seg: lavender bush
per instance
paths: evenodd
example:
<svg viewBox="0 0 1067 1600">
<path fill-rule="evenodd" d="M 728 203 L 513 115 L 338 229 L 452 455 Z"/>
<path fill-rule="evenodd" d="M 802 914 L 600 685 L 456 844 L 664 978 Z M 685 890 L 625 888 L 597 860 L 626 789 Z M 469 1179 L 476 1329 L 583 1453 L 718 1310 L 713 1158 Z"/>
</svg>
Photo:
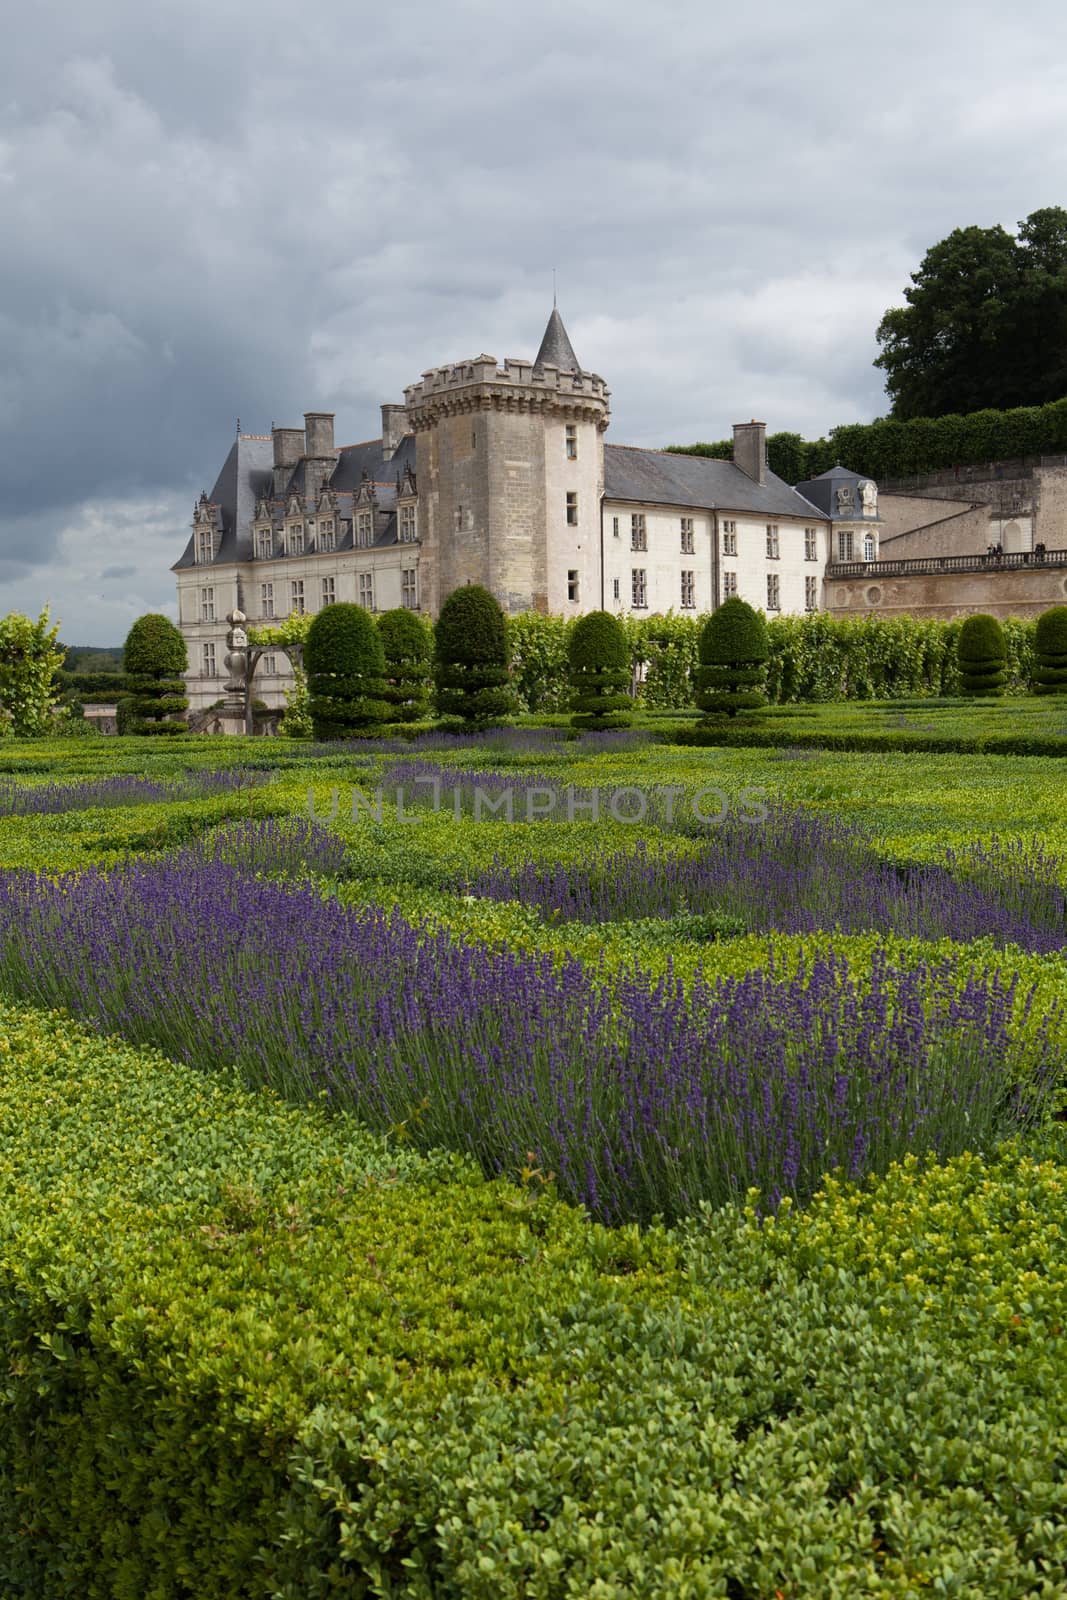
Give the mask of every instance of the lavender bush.
<svg viewBox="0 0 1067 1600">
<path fill-rule="evenodd" d="M 752 931 L 812 932 L 822 929 L 849 932 L 876 930 L 927 939 L 948 937 L 961 942 L 983 937 L 1044 954 L 1061 949 L 1067 941 L 1067 896 L 1064 891 L 1065 864 L 1034 846 L 978 844 L 947 856 L 945 864 L 927 863 L 901 867 L 880 860 L 863 833 L 811 811 L 780 809 L 758 825 L 730 818 L 711 831 L 694 855 L 654 855 L 642 844 L 589 864 L 507 866 L 495 858 L 488 870 L 456 882 L 457 891 L 536 907 L 549 919 L 588 923 L 719 911 Z"/>
<path fill-rule="evenodd" d="M 684 1215 L 702 1201 L 723 1202 L 757 1185 L 772 1205 L 784 1194 L 807 1197 L 830 1168 L 859 1178 L 909 1151 L 949 1153 L 982 1147 L 1039 1112 L 1047 1089 L 1043 1034 L 1024 1045 L 1011 1017 L 1025 1006 L 995 973 L 961 975 L 952 964 L 897 972 L 880 959 L 862 987 L 832 951 L 793 978 L 769 970 L 715 985 L 652 981 L 637 971 L 608 982 L 582 965 L 460 942 L 375 908 L 348 908 L 307 887 L 254 878 L 219 860 L 203 863 L 186 856 L 171 862 L 136 861 L 109 875 L 98 870 L 56 881 L 25 872 L 0 873 L 0 981 L 10 994 L 46 1006 L 64 1006 L 100 1027 L 205 1068 L 236 1068 L 249 1080 L 299 1098 L 325 1096 L 370 1124 L 420 1144 L 468 1150 L 490 1171 L 515 1170 L 532 1151 L 542 1168 L 556 1172 L 561 1193 L 609 1223 Z"/>
<path fill-rule="evenodd" d="M 236 768 L 215 771 L 188 772 L 174 781 L 131 775 L 123 775 L 72 783 L 51 783 L 30 786 L 0 780 L 0 817 L 57 814 L 100 807 L 111 807 L 208 798 L 234 793 L 269 780 L 270 773 Z"/>
</svg>

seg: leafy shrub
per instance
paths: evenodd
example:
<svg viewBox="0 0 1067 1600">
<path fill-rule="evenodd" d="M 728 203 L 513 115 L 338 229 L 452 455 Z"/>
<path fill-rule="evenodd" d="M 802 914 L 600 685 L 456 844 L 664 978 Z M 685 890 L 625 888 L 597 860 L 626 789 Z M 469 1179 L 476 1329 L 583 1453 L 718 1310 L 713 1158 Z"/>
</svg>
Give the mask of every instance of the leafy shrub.
<svg viewBox="0 0 1067 1600">
<path fill-rule="evenodd" d="M 1042 614 L 1037 620 L 1035 639 L 1036 662 L 1034 676 L 1034 689 L 1037 694 L 1067 693 L 1067 607 L 1056 607 Z"/>
<path fill-rule="evenodd" d="M 708 718 L 722 713 L 734 717 L 741 710 L 756 710 L 767 703 L 763 692 L 769 648 L 766 624 L 761 616 L 740 597 L 730 597 L 709 618 L 700 635 L 696 701 Z"/>
<path fill-rule="evenodd" d="M 343 738 L 386 721 L 390 712 L 385 700 L 385 658 L 382 639 L 368 610 L 352 603 L 339 603 L 328 606 L 315 615 L 308 629 L 303 656 L 308 679 L 309 709 L 316 739 L 329 740 Z"/>
<path fill-rule="evenodd" d="M 57 699 L 56 677 L 62 666 L 65 651 L 57 642 L 58 624 L 52 625 L 46 608 L 35 622 L 20 613 L 11 613 L 0 620 L 0 736 L 33 737 L 52 732 L 52 709 Z"/>
<path fill-rule="evenodd" d="M 957 642 L 957 655 L 961 677 L 961 689 L 965 696 L 998 696 L 1003 694 L 1007 676 L 1007 648 L 1003 630 L 997 619 L 987 614 L 977 614 L 967 617 L 961 624 Z"/>
<path fill-rule="evenodd" d="M 568 654 L 574 727 L 588 731 L 630 726 L 632 701 L 627 691 L 630 681 L 630 656 L 625 631 L 616 617 L 603 610 L 581 616 L 571 627 L 568 643 Z"/>
<path fill-rule="evenodd" d="M 406 608 L 397 608 L 381 614 L 376 621 L 382 639 L 385 661 L 385 682 L 384 699 L 389 707 L 392 720 L 404 722 L 421 721 L 427 716 L 429 708 L 428 686 L 430 677 L 433 648 L 433 631 L 416 613 Z"/>
<path fill-rule="evenodd" d="M 183 675 L 188 665 L 185 640 L 176 625 L 162 614 L 146 614 L 135 621 L 126 639 L 123 656 L 128 699 L 120 704 L 119 731 L 144 734 L 185 733 L 186 725 L 181 715 L 189 705 Z"/>
<path fill-rule="evenodd" d="M 480 585 L 467 585 L 454 591 L 445 601 L 435 627 L 435 677 L 437 710 L 440 715 L 458 717 L 469 726 L 483 725 L 509 713 L 514 703 L 509 688 L 509 646 L 505 616 L 496 598 Z"/>
</svg>

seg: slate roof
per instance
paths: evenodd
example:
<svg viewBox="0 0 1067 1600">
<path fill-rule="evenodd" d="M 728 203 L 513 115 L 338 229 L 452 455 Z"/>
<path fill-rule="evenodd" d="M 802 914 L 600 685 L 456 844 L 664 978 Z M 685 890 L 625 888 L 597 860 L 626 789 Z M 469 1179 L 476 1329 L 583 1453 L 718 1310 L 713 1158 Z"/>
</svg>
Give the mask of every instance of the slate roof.
<svg viewBox="0 0 1067 1600">
<path fill-rule="evenodd" d="M 557 309 L 553 306 L 534 364 L 535 369 L 544 365 L 553 365 L 563 372 L 578 373 L 581 369 L 565 327 Z"/>
<path fill-rule="evenodd" d="M 252 528 L 257 500 L 263 495 L 272 496 L 273 476 L 273 441 L 242 435 L 235 440 L 208 499 L 221 517 L 222 536 L 215 564 L 250 561 L 253 557 Z M 408 434 L 389 461 L 384 458 L 381 439 L 341 448 L 329 485 L 340 497 L 339 512 L 350 516 L 352 496 L 359 491 L 364 472 L 375 486 L 380 526 L 374 540 L 374 547 L 397 543 L 395 506 L 397 477 L 415 466 L 415 438 Z M 294 468 L 283 495 L 274 502 L 276 510 L 293 493 L 304 495 L 305 465 L 303 458 Z M 191 534 L 184 553 L 172 570 L 194 566 L 194 542 Z M 337 549 L 352 547 L 351 534 L 337 540 Z"/>
<path fill-rule="evenodd" d="M 871 480 L 868 475 L 858 474 L 839 464 L 814 478 L 798 484 L 795 492 L 803 495 L 817 507 L 823 517 L 850 522 L 860 520 L 862 505 L 858 490 L 859 485 Z M 855 491 L 853 499 L 856 510 L 854 515 L 842 518 L 836 504 L 836 488 L 842 483 L 852 485 Z M 863 516 L 862 521 L 875 523 L 881 520 L 878 516 Z"/>
<path fill-rule="evenodd" d="M 814 513 L 823 518 L 827 514 L 769 470 L 764 484 L 757 483 L 732 462 L 699 456 L 686 456 L 658 450 L 604 444 L 605 495 L 607 499 L 771 515 L 809 517 Z"/>
</svg>

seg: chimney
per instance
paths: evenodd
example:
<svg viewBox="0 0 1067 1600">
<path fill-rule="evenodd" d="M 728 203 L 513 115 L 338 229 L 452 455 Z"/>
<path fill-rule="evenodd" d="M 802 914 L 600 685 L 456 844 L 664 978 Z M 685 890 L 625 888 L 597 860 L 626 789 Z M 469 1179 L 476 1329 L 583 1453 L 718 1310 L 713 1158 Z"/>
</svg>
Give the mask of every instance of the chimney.
<svg viewBox="0 0 1067 1600">
<path fill-rule="evenodd" d="M 381 407 L 382 431 L 382 451 L 384 460 L 389 460 L 396 452 L 405 434 L 409 431 L 406 406 L 402 404 L 392 403 L 383 403 Z"/>
<path fill-rule="evenodd" d="M 272 426 L 273 456 L 274 469 L 273 474 L 273 494 L 276 499 L 283 495 L 294 470 L 304 453 L 305 437 L 303 429 Z"/>
<path fill-rule="evenodd" d="M 334 413 L 306 413 L 304 418 L 306 439 L 305 453 L 310 460 L 334 460 L 336 454 L 334 444 Z"/>
<path fill-rule="evenodd" d="M 766 437 L 766 424 L 754 419 L 748 423 L 734 424 L 733 429 L 733 460 L 736 465 L 757 483 L 764 484 L 767 480 Z"/>
</svg>

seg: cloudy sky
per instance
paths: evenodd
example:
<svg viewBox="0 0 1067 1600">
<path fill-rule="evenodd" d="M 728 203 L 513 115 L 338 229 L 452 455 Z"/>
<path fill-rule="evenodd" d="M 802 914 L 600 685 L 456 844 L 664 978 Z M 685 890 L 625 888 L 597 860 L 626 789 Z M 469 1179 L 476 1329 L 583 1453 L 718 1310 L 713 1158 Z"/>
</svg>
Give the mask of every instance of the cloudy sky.
<svg viewBox="0 0 1067 1600">
<path fill-rule="evenodd" d="M 244 0 L 34 0 L 0 54 L 0 610 L 52 608 L 68 643 L 117 643 L 141 611 L 174 608 L 170 566 L 183 549 L 193 498 L 212 483 L 236 428 L 262 433 L 311 409 L 336 410 L 339 443 L 374 436 L 380 400 L 394 398 L 427 367 L 478 353 L 532 356 L 551 306 L 552 271 L 578 358 L 605 377 L 613 393 L 612 440 L 653 445 L 722 437 L 739 417 L 810 434 L 885 411 L 874 329 L 929 245 L 957 225 L 1015 224 L 1036 207 L 1067 203 L 1067 13 L 1058 0 L 1016 5 L 899 0 L 877 9 L 825 0 L 725 6 L 701 0 L 549 0 L 519 8 L 497 0 L 318 0 L 311 6 Z"/>
</svg>

